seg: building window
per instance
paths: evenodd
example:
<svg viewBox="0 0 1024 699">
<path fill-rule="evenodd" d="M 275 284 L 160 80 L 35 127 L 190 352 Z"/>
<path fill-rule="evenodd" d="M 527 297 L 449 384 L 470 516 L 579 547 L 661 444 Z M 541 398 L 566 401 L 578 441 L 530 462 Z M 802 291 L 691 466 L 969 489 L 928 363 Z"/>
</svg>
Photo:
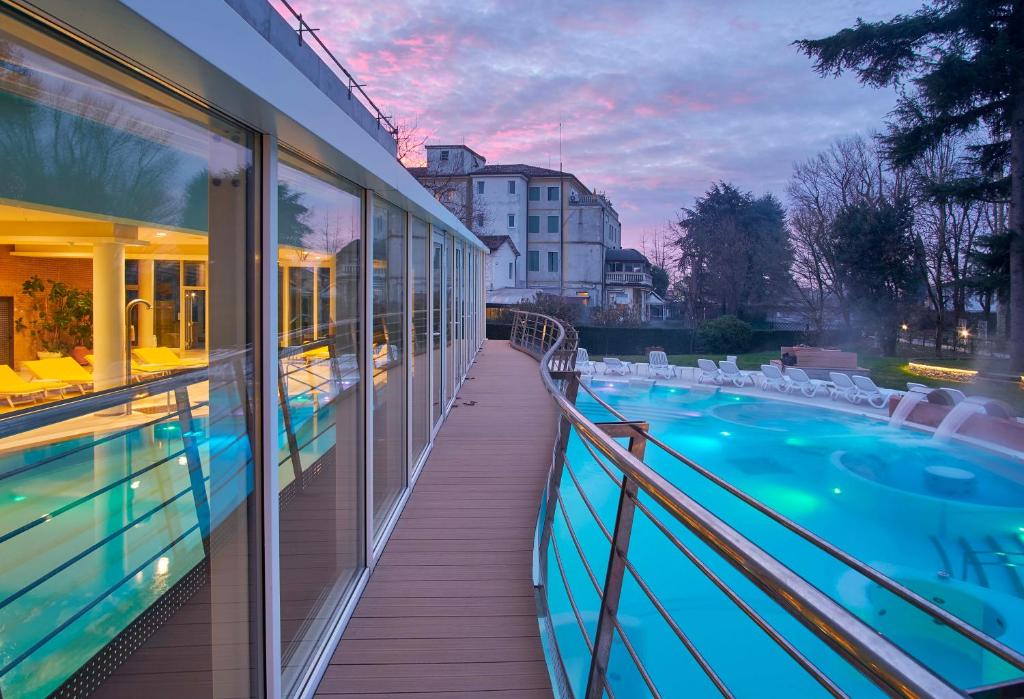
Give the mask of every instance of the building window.
<svg viewBox="0 0 1024 699">
<path fill-rule="evenodd" d="M 477 182 L 477 193 L 480 194 L 484 194 L 485 188 L 485 181 L 481 180 Z"/>
<path fill-rule="evenodd" d="M 516 184 L 515 180 L 509 180 L 508 183 L 508 193 L 511 194 L 515 194 L 516 192 Z"/>
<path fill-rule="evenodd" d="M 559 216 L 547 216 L 547 233 L 559 233 Z"/>
<path fill-rule="evenodd" d="M 533 272 L 538 272 L 540 263 L 539 262 L 539 251 L 528 251 L 528 271 Z"/>
<path fill-rule="evenodd" d="M 449 151 L 447 150 L 444 150 L 440 151 L 440 159 L 443 163 L 449 160 Z"/>
<path fill-rule="evenodd" d="M 552 252 L 547 252 L 547 264 L 548 272 L 552 273 L 556 273 L 559 271 L 558 256 L 558 252 Z"/>
<path fill-rule="evenodd" d="M 559 201 L 559 186 L 548 186 L 547 189 L 547 201 Z"/>
<path fill-rule="evenodd" d="M 509 261 L 508 266 L 508 279 L 512 279 L 513 278 L 514 268 L 514 263 Z"/>
<path fill-rule="evenodd" d="M 532 215 L 528 217 L 528 223 L 527 230 L 528 234 L 538 234 L 540 230 L 540 226 L 539 221 L 541 217 Z"/>
<path fill-rule="evenodd" d="M 528 201 L 540 201 L 540 192 L 541 188 L 538 186 L 530 186 L 528 189 Z"/>
<path fill-rule="evenodd" d="M 507 222 L 508 228 L 515 228 L 516 224 L 516 219 L 515 214 L 508 214 L 507 218 Z"/>
</svg>

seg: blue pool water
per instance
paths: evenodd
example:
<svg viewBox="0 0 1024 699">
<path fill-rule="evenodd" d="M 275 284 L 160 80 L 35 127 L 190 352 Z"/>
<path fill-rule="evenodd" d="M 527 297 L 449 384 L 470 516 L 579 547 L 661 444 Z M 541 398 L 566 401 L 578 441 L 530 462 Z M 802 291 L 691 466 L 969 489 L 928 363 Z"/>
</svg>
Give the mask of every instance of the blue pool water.
<svg viewBox="0 0 1024 699">
<path fill-rule="evenodd" d="M 629 418 L 645 420 L 663 441 L 749 494 L 1013 648 L 1024 651 L 1024 462 L 959 443 L 937 443 L 927 433 L 891 427 L 880 420 L 770 399 L 695 389 L 619 386 L 595 386 L 602 398 Z M 803 541 L 650 444 L 644 460 L 700 503 L 958 687 L 972 688 L 1016 677 L 1019 673 Z M 741 696 L 822 696 L 826 693 L 744 616 L 674 548 L 643 514 L 638 513 L 630 548 L 630 560 L 731 689 Z M 663 696 L 718 696 L 712 686 L 634 581 L 627 575 L 619 615 L 626 632 Z M 761 613 L 854 696 L 875 696 L 877 690 L 667 515 L 648 501 L 677 535 L 703 557 Z M 549 597 L 559 646 L 577 692 L 585 686 L 589 658 L 553 557 L 549 552 Z M 614 526 L 618 490 L 578 439 L 571 439 L 566 458 L 607 528 Z M 590 566 L 602 580 L 609 547 L 568 476 L 561 483 L 566 508 Z M 599 602 L 559 512 L 553 532 L 576 600 L 593 638 Z M 649 696 L 619 638 L 613 646 L 611 680 L 616 696 Z M 582 394 L 577 404 L 593 421 L 612 419 L 598 403 Z M 955 474 L 955 483 L 940 476 Z"/>
</svg>

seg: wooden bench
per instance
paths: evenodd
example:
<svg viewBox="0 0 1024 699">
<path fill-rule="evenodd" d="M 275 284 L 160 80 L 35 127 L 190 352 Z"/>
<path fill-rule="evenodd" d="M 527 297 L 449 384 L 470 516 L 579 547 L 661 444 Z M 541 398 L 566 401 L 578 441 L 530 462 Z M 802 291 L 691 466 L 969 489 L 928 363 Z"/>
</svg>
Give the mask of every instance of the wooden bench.
<svg viewBox="0 0 1024 699">
<path fill-rule="evenodd" d="M 847 373 L 868 374 L 868 369 L 858 366 L 856 353 L 836 350 L 800 346 L 780 347 L 781 354 L 789 353 L 797 358 L 795 366 L 806 371 L 811 378 L 828 379 L 831 371 Z"/>
</svg>

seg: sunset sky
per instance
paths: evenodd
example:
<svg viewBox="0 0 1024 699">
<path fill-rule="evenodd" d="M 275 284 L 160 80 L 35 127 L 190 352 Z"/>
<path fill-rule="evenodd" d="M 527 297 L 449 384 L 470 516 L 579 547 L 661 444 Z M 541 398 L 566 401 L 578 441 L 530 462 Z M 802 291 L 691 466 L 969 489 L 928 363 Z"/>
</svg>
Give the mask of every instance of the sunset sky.
<svg viewBox="0 0 1024 699">
<path fill-rule="evenodd" d="M 493 163 L 522 163 L 558 167 L 560 121 L 564 167 L 592 188 L 607 191 L 623 221 L 623 245 L 639 245 L 641 236 L 673 219 L 715 180 L 724 179 L 756 193 L 770 191 L 783 198 L 793 163 L 814 155 L 835 138 L 877 130 L 894 103 L 894 92 L 861 87 L 852 76 L 823 80 L 790 43 L 795 39 L 821 37 L 852 24 L 858 16 L 870 22 L 920 7 L 912 0 L 823 0 L 791 2 L 764 0 L 593 0 L 586 2 L 551 0 L 394 0 L 384 3 L 358 3 L 335 0 L 291 0 L 346 66 L 363 82 L 372 98 L 401 120 L 415 121 L 432 143 L 467 143 Z"/>
</svg>

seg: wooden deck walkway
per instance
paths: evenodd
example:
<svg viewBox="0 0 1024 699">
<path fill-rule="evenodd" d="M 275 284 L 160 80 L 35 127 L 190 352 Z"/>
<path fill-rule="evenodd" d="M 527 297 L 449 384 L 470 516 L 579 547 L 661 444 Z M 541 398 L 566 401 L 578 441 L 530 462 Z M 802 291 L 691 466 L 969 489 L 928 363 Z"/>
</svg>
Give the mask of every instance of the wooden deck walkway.
<svg viewBox="0 0 1024 699">
<path fill-rule="evenodd" d="M 318 696 L 359 695 L 364 699 L 415 695 L 416 699 L 464 699 L 475 696 L 506 699 L 551 698 L 552 692 L 541 646 L 531 576 L 533 531 L 556 431 L 556 407 L 542 385 L 536 361 L 512 349 L 507 342 L 489 341 L 474 365 L 438 438 L 412 495 L 373 574 L 318 689 Z"/>
</svg>

